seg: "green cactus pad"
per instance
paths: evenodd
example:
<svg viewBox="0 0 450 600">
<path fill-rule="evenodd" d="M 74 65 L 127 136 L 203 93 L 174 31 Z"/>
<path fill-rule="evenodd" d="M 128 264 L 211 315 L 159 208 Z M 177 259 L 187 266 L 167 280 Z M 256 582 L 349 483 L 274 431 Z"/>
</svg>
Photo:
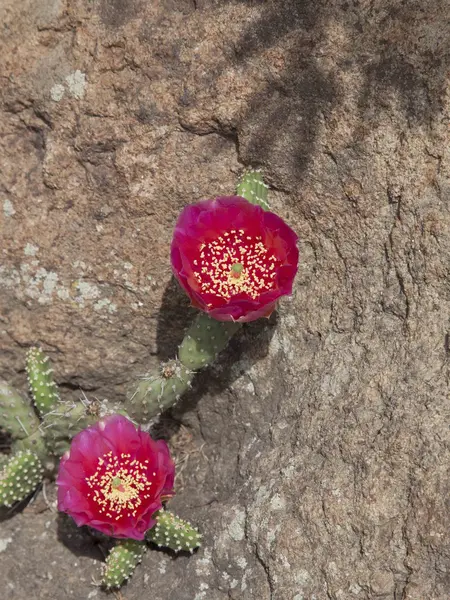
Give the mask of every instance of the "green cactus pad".
<svg viewBox="0 0 450 600">
<path fill-rule="evenodd" d="M 143 419 L 147 420 L 160 413 L 169 407 L 173 405 L 190 386 L 194 375 L 194 372 L 185 366 L 179 361 L 173 360 L 161 365 L 160 373 L 156 375 L 149 375 L 142 378 L 130 391 L 127 395 L 126 405 L 128 413 L 132 418 L 139 420 Z"/>
<path fill-rule="evenodd" d="M 59 396 L 57 388 L 52 376 L 53 371 L 50 364 L 48 357 L 44 355 L 41 349 L 33 347 L 27 352 L 26 367 L 30 389 L 34 402 L 40 414 L 44 415 L 53 410 L 59 400 Z"/>
<path fill-rule="evenodd" d="M 88 414 L 85 405 L 80 402 L 59 402 L 51 413 L 47 413 L 44 417 L 41 427 L 46 446 L 53 455 L 61 456 L 69 449 L 72 438 L 78 433 L 89 426 L 98 421 L 99 417 L 94 414 Z"/>
<path fill-rule="evenodd" d="M 250 170 L 243 175 L 237 186 L 237 195 L 243 197 L 251 203 L 260 205 L 265 210 L 270 210 L 270 207 L 267 201 L 268 193 L 268 187 L 264 182 L 260 171 L 256 170 Z"/>
<path fill-rule="evenodd" d="M 119 540 L 117 544 L 113 548 L 107 558 L 103 570 L 102 584 L 107 588 L 120 588 L 126 580 L 131 577 L 136 567 L 141 561 L 147 549 L 145 541 L 140 541 L 127 539 L 125 540 Z"/>
<path fill-rule="evenodd" d="M 179 358 L 184 366 L 192 370 L 197 370 L 209 365 L 215 360 L 217 356 L 226 346 L 231 338 L 241 326 L 239 323 L 218 321 L 210 317 L 204 313 L 200 313 L 196 318 L 188 330 L 179 348 Z"/>
<path fill-rule="evenodd" d="M 13 453 L 30 451 L 34 454 L 38 456 L 43 463 L 47 461 L 49 457 L 49 453 L 44 441 L 43 435 L 40 429 L 34 433 L 26 438 L 13 442 L 11 449 Z"/>
<path fill-rule="evenodd" d="M 146 539 L 156 544 L 161 547 L 166 547 L 176 551 L 187 551 L 192 552 L 201 545 L 202 536 L 192 525 L 168 511 L 160 511 L 157 515 L 157 524 L 150 530 L 146 533 Z"/>
<path fill-rule="evenodd" d="M 24 452 L 19 452 L 10 458 L 8 462 L 4 465 L 0 475 L 0 505 L 10 507 L 15 503 L 22 500 L 35 490 L 42 479 L 43 472 L 43 468 L 39 457 L 29 450 Z"/>
<path fill-rule="evenodd" d="M 23 439 L 34 433 L 39 428 L 39 421 L 31 405 L 25 400 L 11 387 L 4 382 L 0 380 L 0 427 L 6 431 L 15 439 Z"/>
</svg>

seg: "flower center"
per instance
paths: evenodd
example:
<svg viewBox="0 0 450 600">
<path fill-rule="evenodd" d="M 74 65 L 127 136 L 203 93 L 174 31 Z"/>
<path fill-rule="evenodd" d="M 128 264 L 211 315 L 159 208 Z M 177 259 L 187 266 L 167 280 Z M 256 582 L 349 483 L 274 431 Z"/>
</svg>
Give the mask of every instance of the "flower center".
<svg viewBox="0 0 450 600">
<path fill-rule="evenodd" d="M 243 293 L 253 299 L 257 299 L 261 293 L 275 288 L 277 269 L 281 264 L 272 250 L 267 248 L 262 241 L 261 236 L 247 235 L 244 229 L 227 231 L 208 244 L 201 244 L 198 257 L 193 261 L 194 269 L 194 277 L 200 286 L 201 292 L 215 295 L 228 300 L 234 295 Z"/>
<path fill-rule="evenodd" d="M 124 516 L 136 516 L 136 512 L 143 500 L 151 496 L 150 490 L 152 483 L 148 478 L 148 460 L 141 462 L 136 459 L 131 460 L 131 455 L 124 453 L 115 457 L 111 451 L 98 459 L 98 464 L 96 472 L 85 480 L 91 491 L 88 495 L 99 507 L 100 512 L 111 518 L 118 520 Z"/>
<path fill-rule="evenodd" d="M 231 267 L 231 275 L 235 278 L 239 278 L 243 270 L 244 269 L 243 264 L 238 262 L 239 263 L 234 263 Z"/>
</svg>

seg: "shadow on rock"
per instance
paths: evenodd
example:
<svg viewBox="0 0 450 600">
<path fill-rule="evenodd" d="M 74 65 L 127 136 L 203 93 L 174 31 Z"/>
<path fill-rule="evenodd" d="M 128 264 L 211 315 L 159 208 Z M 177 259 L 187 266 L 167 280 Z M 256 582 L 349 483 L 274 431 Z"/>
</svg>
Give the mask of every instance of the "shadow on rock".
<svg viewBox="0 0 450 600">
<path fill-rule="evenodd" d="M 449 50 L 445 2 L 432 0 L 414 1 L 406 8 L 403 2 L 395 2 L 388 6 L 379 0 L 369 4 L 353 2 L 331 3 L 308 0 L 232 0 L 219 2 L 203 0 L 199 3 L 201 8 L 237 2 L 260 10 L 256 18 L 250 18 L 237 39 L 224 44 L 224 54 L 211 69 L 208 82 L 212 97 L 220 94 L 220 78 L 230 64 L 237 75 L 259 62 L 263 74 L 262 83 L 249 96 L 246 107 L 223 119 L 213 104 L 204 101 L 210 110 L 210 127 L 222 134 L 233 133 L 238 141 L 239 158 L 244 164 L 263 167 L 279 189 L 294 191 L 305 176 L 316 152 L 319 133 L 325 125 L 333 131 L 336 127 L 334 110 L 349 96 L 345 86 L 358 87 L 352 144 L 356 144 L 375 128 L 383 110 L 400 109 L 411 125 L 427 125 L 434 114 L 442 110 L 447 74 L 445 59 Z M 194 86 L 186 92 L 192 98 L 198 97 L 202 90 Z M 197 108 L 193 102 L 193 131 Z M 189 107 L 183 116 L 189 126 Z M 330 50 L 330 39 L 339 41 Z"/>
<path fill-rule="evenodd" d="M 103 561 L 109 550 L 114 545 L 114 541 L 109 537 L 87 527 L 78 527 L 72 519 L 67 515 L 63 513 L 59 513 L 57 519 L 57 536 L 59 541 L 71 551 L 74 555 L 88 557 Z"/>
<path fill-rule="evenodd" d="M 183 290 L 181 289 L 174 276 L 172 276 L 164 292 L 160 310 L 158 315 L 157 328 L 157 357 L 162 362 L 172 359 L 176 356 L 179 346 L 184 336 L 186 330 L 195 317 L 198 311 L 190 305 L 189 299 Z"/>
<path fill-rule="evenodd" d="M 194 380 L 192 390 L 186 394 L 169 414 L 172 416 L 193 410 L 205 390 L 217 394 L 226 389 L 251 366 L 267 355 L 270 342 L 277 324 L 278 316 L 275 311 L 268 320 L 263 318 L 251 323 L 244 324 L 241 330 L 232 338 L 227 347 L 219 356 L 214 364 L 198 372 Z M 175 357 L 185 332 L 195 317 L 198 311 L 190 306 L 189 300 L 177 283 L 173 276 L 165 290 L 158 319 L 157 332 L 157 355 L 161 362 Z M 157 427 L 159 437 L 170 437 L 174 432 L 170 418 L 164 427 Z"/>
<path fill-rule="evenodd" d="M 28 505 L 36 493 L 34 492 L 21 501 L 16 503 L 11 507 L 4 506 L 0 506 L 0 523 L 7 521 L 12 518 L 19 513 L 21 513 Z"/>
</svg>

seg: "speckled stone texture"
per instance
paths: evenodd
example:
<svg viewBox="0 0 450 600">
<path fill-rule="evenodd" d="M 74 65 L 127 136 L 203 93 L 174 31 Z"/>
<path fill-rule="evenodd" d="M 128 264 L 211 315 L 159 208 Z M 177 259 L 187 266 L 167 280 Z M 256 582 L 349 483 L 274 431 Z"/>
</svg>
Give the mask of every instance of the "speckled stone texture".
<svg viewBox="0 0 450 600">
<path fill-rule="evenodd" d="M 283 301 L 275 321 L 247 326 L 214 367 L 199 376 L 194 390 L 172 413 L 169 430 L 180 469 L 180 491 L 170 508 L 199 525 L 205 534 L 204 547 L 191 558 L 150 551 L 121 596 L 128 600 L 446 600 L 450 597 L 449 476 L 450 239 L 449 28 L 447 0 L 260 0 L 1 0 L 0 51 L 0 375 L 24 387 L 24 348 L 39 343 L 50 355 L 65 398 L 78 396 L 80 387 L 91 397 L 119 400 L 130 381 L 173 353 L 193 312 L 171 279 L 168 256 L 172 227 L 184 204 L 231 191 L 243 166 L 261 166 L 272 189 L 272 206 L 300 235 L 301 266 L 292 299 Z M 0 533 L 2 600 L 82 600 L 105 597 L 90 581 L 98 577 L 102 546 L 46 508 L 42 493 L 24 512 L 2 521 Z M 50 504 L 54 489 L 46 486 Z"/>
</svg>

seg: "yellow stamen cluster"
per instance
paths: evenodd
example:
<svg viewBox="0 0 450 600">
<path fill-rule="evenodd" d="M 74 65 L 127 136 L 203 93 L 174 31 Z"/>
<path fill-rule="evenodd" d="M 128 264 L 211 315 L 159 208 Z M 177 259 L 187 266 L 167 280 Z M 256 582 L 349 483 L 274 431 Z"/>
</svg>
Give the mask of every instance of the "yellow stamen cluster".
<svg viewBox="0 0 450 600">
<path fill-rule="evenodd" d="M 119 456 L 114 455 L 111 451 L 98 459 L 98 464 L 96 472 L 85 480 L 92 491 L 88 495 L 99 507 L 100 512 L 111 518 L 118 520 L 124 516 L 136 516 L 137 511 L 143 500 L 151 496 L 150 490 L 152 483 L 148 478 L 148 458 L 142 462 L 136 459 L 132 459 L 130 454 L 123 453 Z"/>
<path fill-rule="evenodd" d="M 249 235 L 242 229 L 237 230 L 233 229 L 220 235 L 217 239 L 207 244 L 200 244 L 198 259 L 193 260 L 194 270 L 194 276 L 200 286 L 201 292 L 213 294 L 222 298 L 228 300 L 234 295 L 242 293 L 246 294 L 253 299 L 257 299 L 261 293 L 275 287 L 277 268 L 280 263 L 274 253 L 264 245 L 261 236 Z"/>
</svg>

